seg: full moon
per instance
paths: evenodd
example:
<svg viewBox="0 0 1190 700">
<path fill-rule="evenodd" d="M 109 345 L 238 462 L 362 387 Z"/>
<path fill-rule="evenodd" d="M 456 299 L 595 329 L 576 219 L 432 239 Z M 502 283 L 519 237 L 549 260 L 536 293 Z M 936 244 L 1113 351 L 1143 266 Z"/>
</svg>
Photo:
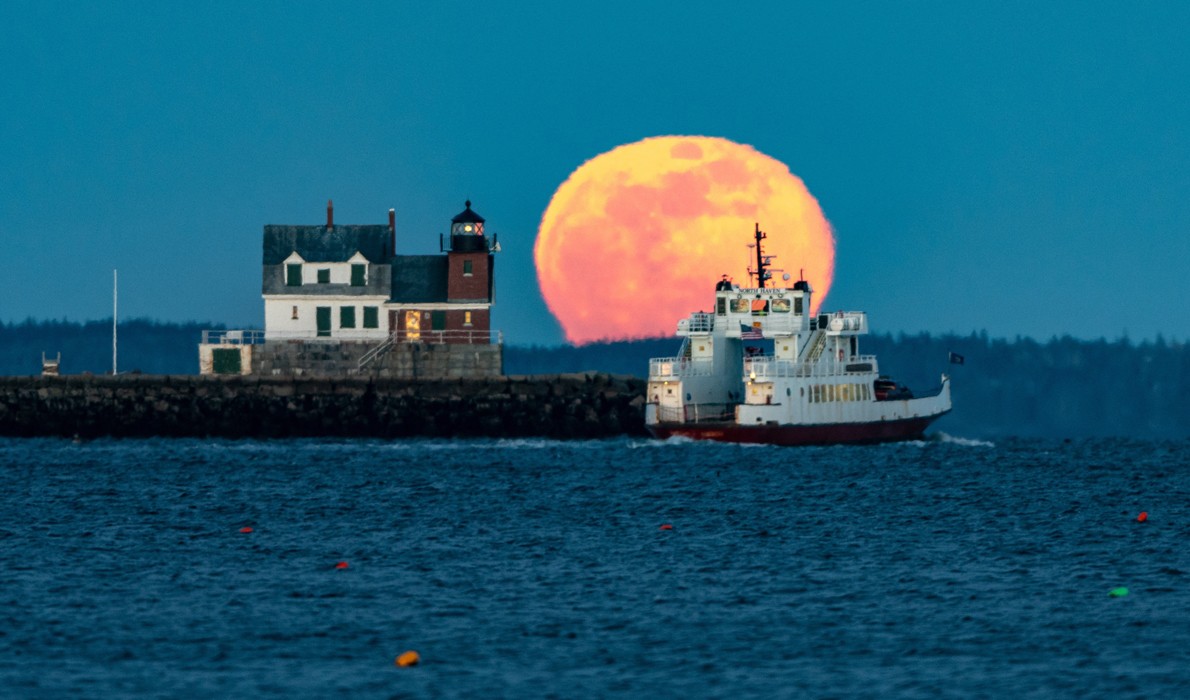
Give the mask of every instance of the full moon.
<svg viewBox="0 0 1190 700">
<path fill-rule="evenodd" d="M 748 146 L 713 136 L 662 136 L 620 146 L 583 163 L 555 192 L 542 218 L 534 252 L 539 283 L 548 306 L 572 344 L 673 335 L 678 320 L 697 310 L 711 310 L 716 282 L 726 273 L 742 286 L 751 285 L 747 270 L 755 262 L 754 225 L 767 233 L 763 253 L 774 256 L 772 283 L 782 284 L 783 273 L 811 282 L 815 312 L 831 286 L 834 262 L 834 241 L 831 228 L 815 198 L 785 164 Z"/>
</svg>

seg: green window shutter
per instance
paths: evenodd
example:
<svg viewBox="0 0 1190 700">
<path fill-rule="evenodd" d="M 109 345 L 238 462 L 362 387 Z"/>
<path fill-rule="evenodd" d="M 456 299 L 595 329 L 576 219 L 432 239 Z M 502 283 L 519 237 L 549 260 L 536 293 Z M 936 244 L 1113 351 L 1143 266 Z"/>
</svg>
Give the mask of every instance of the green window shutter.
<svg viewBox="0 0 1190 700">
<path fill-rule="evenodd" d="M 378 328 L 378 307 L 369 307 L 365 306 L 363 309 L 363 328 Z"/>
<path fill-rule="evenodd" d="M 288 264 L 286 267 L 287 274 L 286 281 L 287 286 L 302 286 L 302 264 Z"/>
<path fill-rule="evenodd" d="M 320 284 L 325 284 L 330 282 L 330 269 L 317 269 L 317 282 Z"/>
<path fill-rule="evenodd" d="M 351 286 L 365 286 L 366 266 L 362 264 L 352 264 L 351 269 Z"/>
<path fill-rule="evenodd" d="M 344 306 L 340 308 L 340 327 L 345 329 L 350 328 L 355 328 L 355 307 L 351 306 Z"/>
<path fill-rule="evenodd" d="M 316 307 L 316 315 L 317 337 L 329 337 L 331 334 L 331 307 Z"/>
<path fill-rule="evenodd" d="M 440 331 L 445 330 L 446 324 L 446 312 L 439 310 L 431 312 L 431 330 L 436 331 Z"/>
</svg>

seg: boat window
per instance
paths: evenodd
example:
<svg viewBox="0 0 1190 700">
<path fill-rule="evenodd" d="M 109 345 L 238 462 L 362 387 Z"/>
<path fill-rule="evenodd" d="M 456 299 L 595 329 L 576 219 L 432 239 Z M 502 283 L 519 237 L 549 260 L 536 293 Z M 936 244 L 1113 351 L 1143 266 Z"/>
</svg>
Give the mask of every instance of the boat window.
<svg viewBox="0 0 1190 700">
<path fill-rule="evenodd" d="M 850 385 L 845 384 L 841 386 L 841 401 L 850 401 Z"/>
<path fill-rule="evenodd" d="M 778 298 L 771 301 L 771 311 L 774 313 L 788 313 L 791 308 L 791 300 L 786 298 Z"/>
<path fill-rule="evenodd" d="M 829 401 L 835 401 L 837 394 L 836 389 L 836 385 L 828 385 Z"/>
<path fill-rule="evenodd" d="M 717 301 L 717 305 L 716 310 L 718 316 L 726 315 L 726 309 L 727 307 L 725 298 L 718 298 Z"/>
<path fill-rule="evenodd" d="M 751 301 L 751 313 L 755 316 L 764 316 L 768 314 L 768 310 L 769 304 L 767 300 L 763 299 L 756 299 Z"/>
<path fill-rule="evenodd" d="M 796 297 L 794 300 L 794 305 L 793 309 L 795 314 L 803 314 L 803 297 Z"/>
<path fill-rule="evenodd" d="M 731 311 L 738 314 L 743 313 L 745 314 L 749 312 L 750 308 L 750 300 L 741 298 L 731 300 Z"/>
</svg>

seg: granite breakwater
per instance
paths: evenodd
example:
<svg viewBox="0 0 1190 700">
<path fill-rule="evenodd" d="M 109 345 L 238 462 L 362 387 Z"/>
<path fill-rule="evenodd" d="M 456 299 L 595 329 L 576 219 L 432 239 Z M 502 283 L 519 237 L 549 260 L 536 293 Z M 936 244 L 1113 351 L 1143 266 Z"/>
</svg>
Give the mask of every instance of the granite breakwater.
<svg viewBox="0 0 1190 700">
<path fill-rule="evenodd" d="M 645 381 L 636 378 L 591 373 L 446 380 L 124 375 L 116 376 L 0 377 L 0 436 L 121 437 L 203 437 L 260 438 L 305 437 L 538 437 L 582 439 L 645 434 L 643 416 Z"/>
</svg>

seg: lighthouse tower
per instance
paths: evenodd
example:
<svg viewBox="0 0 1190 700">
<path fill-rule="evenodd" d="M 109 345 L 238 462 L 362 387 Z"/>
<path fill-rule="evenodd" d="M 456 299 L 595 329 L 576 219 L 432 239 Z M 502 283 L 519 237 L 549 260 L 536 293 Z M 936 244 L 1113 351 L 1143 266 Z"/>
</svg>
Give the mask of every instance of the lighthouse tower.
<svg viewBox="0 0 1190 700">
<path fill-rule="evenodd" d="M 447 325 L 448 330 L 463 330 L 486 332 L 490 330 L 490 306 L 493 302 L 493 274 L 494 260 L 493 251 L 499 248 L 485 233 L 485 219 L 471 208 L 471 201 L 467 200 L 463 211 L 452 218 L 447 253 L 447 303 L 455 306 L 455 313 L 448 314 Z"/>
</svg>

